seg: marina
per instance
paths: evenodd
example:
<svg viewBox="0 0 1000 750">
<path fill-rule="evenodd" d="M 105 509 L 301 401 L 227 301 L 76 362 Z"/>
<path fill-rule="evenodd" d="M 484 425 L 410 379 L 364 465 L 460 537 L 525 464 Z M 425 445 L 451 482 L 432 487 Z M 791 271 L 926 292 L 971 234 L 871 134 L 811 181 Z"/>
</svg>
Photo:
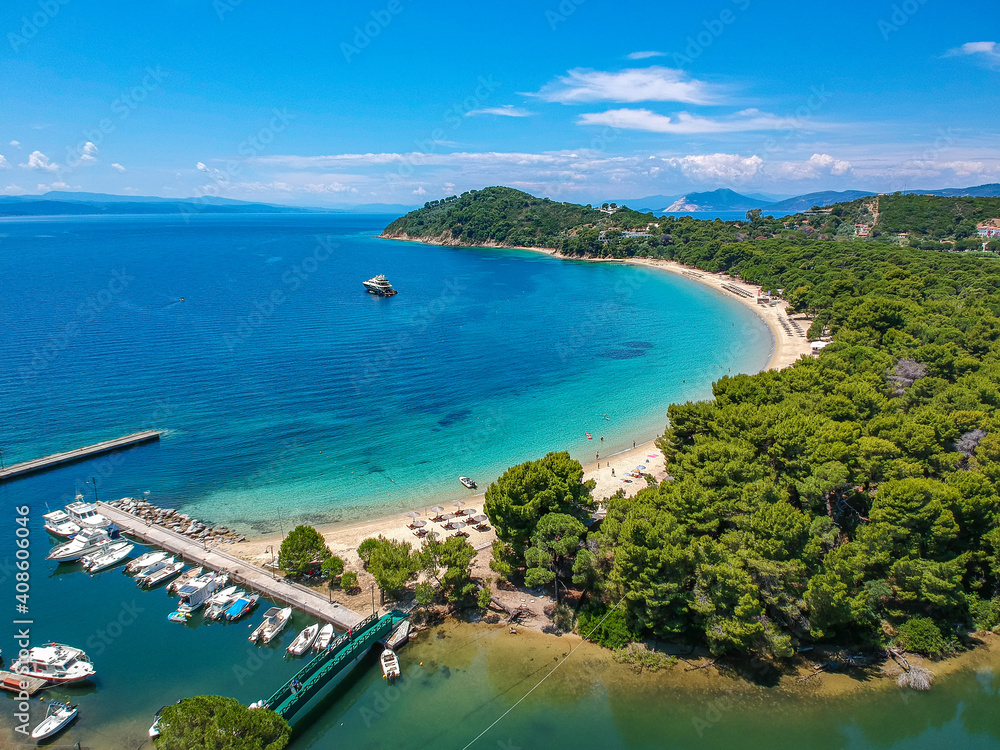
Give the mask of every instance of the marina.
<svg viewBox="0 0 1000 750">
<path fill-rule="evenodd" d="M 160 431 L 143 431 L 112 440 L 102 442 L 68 451 L 47 456 L 13 465 L 0 471 L 0 482 L 26 475 L 51 469 L 58 466 L 90 458 L 101 454 L 124 449 L 159 440 L 161 435 Z"/>
<path fill-rule="evenodd" d="M 126 534 L 142 542 L 162 549 L 205 568 L 226 573 L 231 583 L 246 586 L 270 598 L 287 604 L 317 618 L 332 623 L 338 630 L 346 630 L 357 626 L 365 617 L 338 603 L 331 602 L 315 591 L 277 576 L 273 573 L 204 543 L 165 528 L 158 526 L 101 501 L 98 505 L 103 513 Z"/>
</svg>

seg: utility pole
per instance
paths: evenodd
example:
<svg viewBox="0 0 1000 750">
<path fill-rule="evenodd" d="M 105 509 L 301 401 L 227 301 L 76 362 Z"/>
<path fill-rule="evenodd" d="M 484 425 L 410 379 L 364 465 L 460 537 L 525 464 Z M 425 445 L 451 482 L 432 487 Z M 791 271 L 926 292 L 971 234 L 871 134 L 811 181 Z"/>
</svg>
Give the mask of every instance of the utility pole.
<svg viewBox="0 0 1000 750">
<path fill-rule="evenodd" d="M 373 615 L 376 613 L 375 604 L 374 589 L 375 591 L 375 584 L 373 583 L 370 588 L 371 588 L 372 603 L 373 611 Z"/>
</svg>

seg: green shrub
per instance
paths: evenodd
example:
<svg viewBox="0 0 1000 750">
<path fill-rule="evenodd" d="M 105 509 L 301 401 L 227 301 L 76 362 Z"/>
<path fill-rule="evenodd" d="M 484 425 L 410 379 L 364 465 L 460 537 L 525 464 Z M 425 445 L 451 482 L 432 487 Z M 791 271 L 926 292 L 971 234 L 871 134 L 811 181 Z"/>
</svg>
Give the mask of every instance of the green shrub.
<svg viewBox="0 0 1000 750">
<path fill-rule="evenodd" d="M 937 625 L 929 617 L 913 617 L 898 628 L 898 633 L 894 644 L 906 651 L 933 656 L 952 650 L 949 643 L 945 639 Z"/>
<path fill-rule="evenodd" d="M 583 637 L 607 648 L 618 649 L 635 640 L 636 636 L 628 627 L 625 610 L 621 608 L 616 608 L 609 613 L 608 608 L 603 605 L 580 612 L 578 620 L 578 633 Z"/>
<path fill-rule="evenodd" d="M 351 591 L 358 588 L 358 577 L 356 572 L 348 571 L 341 576 L 341 587 L 346 591 Z"/>
<path fill-rule="evenodd" d="M 977 629 L 985 631 L 994 629 L 1000 625 L 1000 596 L 989 600 L 977 601 L 972 608 L 973 619 Z"/>
<path fill-rule="evenodd" d="M 614 658 L 619 663 L 629 664 L 644 668 L 651 672 L 655 672 L 661 669 L 670 667 L 676 664 L 678 660 L 676 656 L 670 656 L 648 648 L 645 644 L 637 643 L 631 643 L 621 648 L 615 649 Z"/>
</svg>

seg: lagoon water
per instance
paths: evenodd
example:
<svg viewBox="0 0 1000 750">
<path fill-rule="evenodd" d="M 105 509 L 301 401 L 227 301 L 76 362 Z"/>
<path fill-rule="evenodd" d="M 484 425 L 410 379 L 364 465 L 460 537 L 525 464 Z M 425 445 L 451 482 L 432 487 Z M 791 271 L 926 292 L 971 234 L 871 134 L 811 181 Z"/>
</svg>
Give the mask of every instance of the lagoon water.
<svg viewBox="0 0 1000 750">
<path fill-rule="evenodd" d="M 755 371 L 769 358 L 770 336 L 752 311 L 682 278 L 641 268 L 566 262 L 531 253 L 430 247 L 372 239 L 389 217 L 259 216 L 239 217 L 53 219 L 1 224 L 0 447 L 6 464 L 146 428 L 166 430 L 161 443 L 0 485 L 6 521 L 0 525 L 0 596 L 13 612 L 15 508 L 30 506 L 32 640 L 68 642 L 88 650 L 99 672 L 94 683 L 49 692 L 80 704 L 81 718 L 56 745 L 104 749 L 140 747 L 154 710 L 187 694 L 220 693 L 248 702 L 265 696 L 297 670 L 283 648 L 309 620 L 298 613 L 283 637 L 265 650 L 247 645 L 248 624 L 176 625 L 165 620 L 174 603 L 162 590 L 142 592 L 116 568 L 91 577 L 74 565 L 58 567 L 43 559 L 51 541 L 41 527 L 41 514 L 78 492 L 110 498 L 150 491 L 153 500 L 214 520 L 266 531 L 295 517 L 326 519 L 380 515 L 454 489 L 459 472 L 488 481 L 513 462 L 566 447 L 586 462 L 602 434 L 607 452 L 658 433 L 668 402 L 710 395 L 710 383 L 724 371 Z M 607 655 L 581 650 L 473 746 L 496 748 L 757 748 L 1000 748 L 996 706 L 1000 677 L 991 667 L 942 679 L 929 694 L 902 697 L 894 690 L 835 700 L 772 698 L 767 691 L 696 693 L 607 664 Z M 569 648 L 570 638 L 508 637 L 503 630 L 460 625 L 426 633 L 401 653 L 405 676 L 398 691 L 387 689 L 374 666 L 347 683 L 292 748 L 464 748 L 537 683 Z M 359 282 L 381 271 L 401 290 L 394 299 L 365 296 Z M 15 702 L 2 698 L 0 726 L 9 726 Z M 0 641 L 7 660 L 15 650 L 12 629 Z"/>
</svg>

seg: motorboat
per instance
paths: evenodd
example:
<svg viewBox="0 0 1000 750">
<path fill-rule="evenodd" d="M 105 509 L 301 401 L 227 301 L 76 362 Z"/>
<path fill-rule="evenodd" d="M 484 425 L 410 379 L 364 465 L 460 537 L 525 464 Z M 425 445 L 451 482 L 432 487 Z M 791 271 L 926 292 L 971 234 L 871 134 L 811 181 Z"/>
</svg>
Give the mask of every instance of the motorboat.
<svg viewBox="0 0 1000 750">
<path fill-rule="evenodd" d="M 126 541 L 112 543 L 93 555 L 83 558 L 83 562 L 88 571 L 92 573 L 96 573 L 109 568 L 117 564 L 126 558 L 134 550 L 134 545 Z"/>
<path fill-rule="evenodd" d="M 244 594 L 235 600 L 225 613 L 226 619 L 230 621 L 238 620 L 250 612 L 254 609 L 259 599 L 259 594 L 253 594 L 249 595 Z"/>
<path fill-rule="evenodd" d="M 302 630 L 287 648 L 287 652 L 295 656 L 300 656 L 306 652 L 313 644 L 316 641 L 319 629 L 319 624 L 313 624 Z"/>
<path fill-rule="evenodd" d="M 316 639 L 313 645 L 313 649 L 320 651 L 329 648 L 334 632 L 334 628 L 332 624 L 326 623 L 319 631 Z"/>
<path fill-rule="evenodd" d="M 184 568 L 184 563 L 180 561 L 175 561 L 173 557 L 156 564 L 140 572 L 136 577 L 136 581 L 141 585 L 151 588 L 176 575 Z"/>
<path fill-rule="evenodd" d="M 476 489 L 477 485 L 475 481 L 470 478 L 464 476 L 460 476 L 459 479 L 462 485 L 469 489 Z"/>
<path fill-rule="evenodd" d="M 380 657 L 380 663 L 383 673 L 384 678 L 389 681 L 393 681 L 398 678 L 401 674 L 398 657 L 393 650 L 387 648 L 382 653 Z"/>
<path fill-rule="evenodd" d="M 132 574 L 138 572 L 156 563 L 166 559 L 170 555 L 166 552 L 160 551 L 150 551 L 129 562 L 124 571 Z"/>
<path fill-rule="evenodd" d="M 154 739 L 160 736 L 162 724 L 161 722 L 162 718 L 162 713 L 166 706 L 164 706 L 157 710 L 154 716 L 154 720 L 148 731 L 149 738 Z"/>
<path fill-rule="evenodd" d="M 70 541 L 57 545 L 50 550 L 46 559 L 55 560 L 61 563 L 78 561 L 85 556 L 98 552 L 100 548 L 111 542 L 114 532 L 108 529 L 81 529 Z"/>
<path fill-rule="evenodd" d="M 171 583 L 168 588 L 168 593 L 176 593 L 180 588 L 182 586 L 201 575 L 204 567 L 198 566 L 199 567 L 192 568 L 185 572 L 176 580 Z"/>
<path fill-rule="evenodd" d="M 69 519 L 84 529 L 89 528 L 105 528 L 111 525 L 111 520 L 99 512 L 95 504 L 85 502 L 79 499 L 79 494 L 76 501 L 67 505 L 65 509 L 69 517 Z"/>
<path fill-rule="evenodd" d="M 45 718 L 33 729 L 30 736 L 35 740 L 42 740 L 53 736 L 67 726 L 78 714 L 78 707 L 57 701 L 51 701 L 47 710 Z"/>
<path fill-rule="evenodd" d="M 215 620 L 222 616 L 232 603 L 244 593 L 235 586 L 229 586 L 217 592 L 208 600 L 204 617 L 207 620 Z"/>
<path fill-rule="evenodd" d="M 200 576 L 189 583 L 182 585 L 178 591 L 178 595 L 181 601 L 177 608 L 178 612 L 189 614 L 204 605 L 228 580 L 228 574 L 219 574 L 213 571 Z"/>
<path fill-rule="evenodd" d="M 31 648 L 11 665 L 11 671 L 16 674 L 43 679 L 54 684 L 64 684 L 88 679 L 96 673 L 92 663 L 82 650 L 61 644 L 52 643 L 45 646 Z"/>
<path fill-rule="evenodd" d="M 398 293 L 387 280 L 385 276 L 380 274 L 366 281 L 362 282 L 367 291 L 371 294 L 379 296 L 388 297 L 394 296 Z"/>
<path fill-rule="evenodd" d="M 411 627 L 409 620 L 403 620 L 392 632 L 386 640 L 386 646 L 391 649 L 395 649 L 405 644 L 408 640 Z"/>
<path fill-rule="evenodd" d="M 68 539 L 82 530 L 80 525 L 74 522 L 64 510 L 56 510 L 43 515 L 44 527 L 49 533 L 59 537 Z"/>
<path fill-rule="evenodd" d="M 291 606 L 280 609 L 276 607 L 271 607 L 264 615 L 262 623 L 253 631 L 249 637 L 250 642 L 258 642 L 267 644 L 283 630 L 291 618 L 292 610 Z"/>
</svg>

